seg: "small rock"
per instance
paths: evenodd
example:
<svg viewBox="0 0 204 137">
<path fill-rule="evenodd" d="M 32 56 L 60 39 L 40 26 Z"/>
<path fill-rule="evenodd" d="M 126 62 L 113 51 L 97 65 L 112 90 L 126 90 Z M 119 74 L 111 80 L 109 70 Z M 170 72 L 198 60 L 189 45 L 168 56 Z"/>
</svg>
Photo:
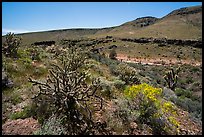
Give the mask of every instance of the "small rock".
<svg viewBox="0 0 204 137">
<path fill-rule="evenodd" d="M 132 129 L 136 129 L 138 127 L 136 123 L 135 122 L 131 122 L 130 125 L 131 130 Z"/>
</svg>

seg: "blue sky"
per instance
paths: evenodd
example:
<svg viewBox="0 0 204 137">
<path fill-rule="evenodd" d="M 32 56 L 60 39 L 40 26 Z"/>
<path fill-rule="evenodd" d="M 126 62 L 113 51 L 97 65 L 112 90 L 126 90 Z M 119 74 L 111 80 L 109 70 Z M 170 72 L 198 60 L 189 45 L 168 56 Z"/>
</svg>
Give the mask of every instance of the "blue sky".
<svg viewBox="0 0 204 137">
<path fill-rule="evenodd" d="M 128 21 L 131 21 L 137 18 L 147 16 L 152 16 L 160 18 L 166 15 L 172 11 L 179 8 L 191 6 L 202 5 L 202 2 L 2 2 L 2 35 L 3 35 L 9 32 L 20 33 L 53 30 L 58 29 L 81 28 L 99 28 L 117 26 L 122 24 Z"/>
</svg>

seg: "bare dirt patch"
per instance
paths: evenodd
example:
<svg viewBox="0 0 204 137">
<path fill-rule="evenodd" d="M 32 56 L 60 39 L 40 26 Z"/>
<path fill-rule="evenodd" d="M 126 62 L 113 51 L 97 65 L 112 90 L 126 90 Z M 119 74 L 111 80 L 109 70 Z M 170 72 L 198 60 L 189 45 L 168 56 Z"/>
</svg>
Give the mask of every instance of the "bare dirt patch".
<svg viewBox="0 0 204 137">
<path fill-rule="evenodd" d="M 200 62 L 193 60 L 180 60 L 173 58 L 169 59 L 165 58 L 160 59 L 156 58 L 152 59 L 148 58 L 135 58 L 129 57 L 126 55 L 122 54 L 118 54 L 117 57 L 117 59 L 123 62 L 138 63 L 152 65 L 166 65 L 181 64 L 189 64 L 193 66 L 200 66 L 202 62 Z"/>
<path fill-rule="evenodd" d="M 37 120 L 36 120 L 32 118 L 27 118 L 25 119 L 9 120 L 4 123 L 6 124 L 3 124 L 2 129 L 2 134 L 5 135 L 31 135 L 32 133 L 40 128 L 40 126 Z"/>
</svg>

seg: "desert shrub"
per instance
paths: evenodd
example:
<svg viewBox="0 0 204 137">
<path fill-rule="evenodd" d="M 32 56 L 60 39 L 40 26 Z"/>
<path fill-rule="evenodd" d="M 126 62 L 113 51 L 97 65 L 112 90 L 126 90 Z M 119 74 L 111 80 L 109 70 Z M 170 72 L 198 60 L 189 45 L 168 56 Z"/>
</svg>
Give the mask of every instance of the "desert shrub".
<svg viewBox="0 0 204 137">
<path fill-rule="evenodd" d="M 112 99 L 113 103 L 113 109 L 107 109 L 105 115 L 108 127 L 114 132 L 118 134 L 118 135 L 125 134 L 123 133 L 131 135 L 132 134 L 132 130 L 131 123 L 134 122 L 134 123 L 136 122 L 140 131 L 143 131 L 148 129 L 143 129 L 144 125 L 137 122 L 135 121 L 139 118 L 140 114 L 137 108 L 137 104 L 134 101 L 127 98 L 123 96 L 120 96 L 116 99 Z"/>
<path fill-rule="evenodd" d="M 197 101 L 192 101 L 191 99 L 187 98 L 177 98 L 179 99 L 175 100 L 175 104 L 179 105 L 181 107 L 189 112 L 193 112 L 202 110 L 201 104 L 202 106 L 202 104 Z"/>
<path fill-rule="evenodd" d="M 129 125 L 130 121 L 137 119 L 137 115 L 134 113 L 132 112 L 136 112 L 133 110 L 134 106 L 130 101 L 123 97 L 118 97 L 117 99 L 113 99 L 114 104 L 116 107 L 115 111 L 106 110 L 106 114 L 105 115 L 107 119 L 107 124 L 111 129 L 119 134 L 122 134 L 124 131 L 129 129 Z"/>
<path fill-rule="evenodd" d="M 176 134 L 178 129 L 179 124 L 175 117 L 177 115 L 176 113 L 176 109 L 175 107 L 171 102 L 163 100 L 161 97 L 162 91 L 160 88 L 155 88 L 145 83 L 142 83 L 144 84 L 129 86 L 124 92 L 125 96 L 135 102 L 135 109 L 138 110 L 138 114 L 139 114 L 137 121 L 140 123 L 145 123 L 150 125 L 153 129 L 154 134 Z"/>
<path fill-rule="evenodd" d="M 193 95 L 189 98 L 193 101 L 203 102 L 202 101 L 202 96 L 194 95 Z"/>
<path fill-rule="evenodd" d="M 164 87 L 163 89 L 162 96 L 163 97 L 168 100 L 171 101 L 172 98 L 177 98 L 177 94 L 176 96 L 175 92 L 168 88 Z"/>
<path fill-rule="evenodd" d="M 17 58 L 17 53 L 19 46 L 21 43 L 22 38 L 20 37 L 16 37 L 18 36 L 14 35 L 14 33 L 7 33 L 5 37 L 5 42 L 3 44 L 2 50 L 4 54 L 8 57 Z"/>
<path fill-rule="evenodd" d="M 114 78 L 110 80 L 105 79 L 104 77 L 100 77 L 100 82 L 101 94 L 104 98 L 111 99 L 115 98 L 117 95 L 116 95 L 117 93 L 115 92 L 119 91 L 116 89 L 123 90 L 125 86 L 125 82 L 117 78 Z"/>
<path fill-rule="evenodd" d="M 33 98 L 39 102 L 43 102 L 48 105 L 42 105 L 44 111 L 51 112 L 47 117 L 49 118 L 51 114 L 56 114 L 58 118 L 62 119 L 62 123 L 66 129 L 68 134 L 72 135 L 79 134 L 94 134 L 94 129 L 98 129 L 93 120 L 92 115 L 96 109 L 100 110 L 102 107 L 102 98 L 96 95 L 99 85 L 99 80 L 92 80 L 89 85 L 86 81 L 89 76 L 85 69 L 87 63 L 86 51 L 75 47 L 71 47 L 66 54 L 62 54 L 59 58 L 58 64 L 52 64 L 52 68 L 50 69 L 48 77 L 45 83 L 39 81 L 33 80 L 30 77 L 29 81 L 35 85 L 39 85 L 39 93 Z M 97 102 L 99 102 L 99 108 L 95 108 L 93 105 Z M 37 108 L 38 107 L 38 103 L 36 103 Z"/>
<path fill-rule="evenodd" d="M 17 104 L 21 102 L 22 101 L 22 97 L 16 93 L 15 93 L 11 96 L 11 100 L 12 104 L 16 105 Z"/>
<path fill-rule="evenodd" d="M 135 69 L 132 67 L 131 67 L 124 63 L 121 63 L 115 67 L 116 68 L 112 70 L 112 73 L 117 76 L 128 85 L 129 84 L 139 84 L 140 82 L 140 81 L 137 77 L 137 73 Z"/>
<path fill-rule="evenodd" d="M 6 58 L 4 54 L 2 54 L 1 58 L 2 56 L 2 67 L 6 70 L 7 63 Z"/>
<path fill-rule="evenodd" d="M 200 119 L 198 120 L 202 120 L 202 116 L 201 118 L 202 112 L 202 103 L 201 103 L 197 101 L 193 101 L 189 98 L 183 97 L 180 97 L 176 98 L 170 100 L 173 102 L 180 107 L 185 110 L 194 115 L 191 116 L 195 116 L 193 117 Z"/>
<path fill-rule="evenodd" d="M 202 126 L 202 112 L 194 112 L 190 113 L 190 118 L 197 123 L 199 123 L 200 126 Z M 202 111 L 202 110 L 201 109 L 201 111 Z"/>
<path fill-rule="evenodd" d="M 100 86 L 102 90 L 101 89 L 101 93 L 103 97 L 108 97 L 109 99 L 113 97 L 113 82 L 107 80 L 103 78 L 100 78 L 101 82 L 100 80 Z"/>
<path fill-rule="evenodd" d="M 43 124 L 41 128 L 33 133 L 35 135 L 62 135 L 66 134 L 66 129 L 63 127 L 61 119 L 60 119 L 53 115 L 54 116 L 49 117 L 49 119 Z"/>
<path fill-rule="evenodd" d="M 123 90 L 125 86 L 125 82 L 119 79 L 114 79 L 113 84 L 114 82 L 114 86 L 118 89 Z"/>
<path fill-rule="evenodd" d="M 43 125 L 46 121 L 52 114 L 55 109 L 55 108 L 51 106 L 47 100 L 50 99 L 45 95 L 40 95 L 40 96 L 36 98 L 32 98 L 31 109 L 32 113 L 33 111 L 32 116 L 36 119 L 37 119 L 40 124 Z"/>
<path fill-rule="evenodd" d="M 111 66 L 115 66 L 119 64 L 121 62 L 117 60 L 113 60 L 109 58 L 99 54 L 89 53 L 89 57 L 97 61 L 103 63 L 101 64 L 105 64 L 110 67 Z"/>
<path fill-rule="evenodd" d="M 29 50 L 27 49 L 25 49 L 19 48 L 17 52 L 18 57 L 21 58 L 30 58 L 29 54 Z"/>
<path fill-rule="evenodd" d="M 176 88 L 175 90 L 175 94 L 178 96 L 180 96 L 190 98 L 192 97 L 192 92 L 188 90 L 185 90 L 180 88 Z"/>
<path fill-rule="evenodd" d="M 89 57 L 99 62 L 100 62 L 100 54 L 89 53 Z"/>
<path fill-rule="evenodd" d="M 109 58 L 114 60 L 118 60 L 117 59 L 116 56 L 117 58 L 117 54 L 115 50 L 115 49 L 112 49 L 109 54 Z"/>
</svg>

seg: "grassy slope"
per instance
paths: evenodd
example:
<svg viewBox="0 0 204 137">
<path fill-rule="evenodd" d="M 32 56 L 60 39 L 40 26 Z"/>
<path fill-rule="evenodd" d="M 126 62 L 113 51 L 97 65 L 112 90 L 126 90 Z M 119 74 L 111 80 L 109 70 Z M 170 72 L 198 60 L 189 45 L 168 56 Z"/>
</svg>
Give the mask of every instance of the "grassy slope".
<svg viewBox="0 0 204 137">
<path fill-rule="evenodd" d="M 79 38 L 83 37 L 87 35 L 94 34 L 99 30 L 96 29 L 67 29 L 63 30 L 56 30 L 50 31 L 38 32 L 28 33 L 20 34 L 18 35 L 23 37 L 23 44 L 29 44 L 33 43 L 37 41 L 47 41 L 51 40 L 49 41 L 55 40 L 53 41 L 58 41 L 62 39 L 66 39 Z M 2 37 L 2 41 L 4 41 L 4 37 Z"/>
<path fill-rule="evenodd" d="M 163 37 L 171 39 L 198 39 L 202 38 L 202 12 L 195 13 L 191 14 L 192 13 L 181 15 L 176 15 L 177 11 L 173 11 L 173 12 L 164 17 L 159 20 L 156 21 L 155 24 L 150 25 L 146 27 L 140 28 L 137 26 L 133 27 L 134 21 L 127 23 L 116 28 L 108 32 L 108 36 L 109 35 L 111 35 L 121 37 L 137 37 L 135 38 L 144 37 L 150 37 L 159 38 Z M 197 9 L 199 9 L 199 7 L 191 7 L 190 6 L 189 11 L 193 11 Z M 107 35 L 107 34 L 101 33 L 97 33 L 99 37 Z"/>
</svg>

